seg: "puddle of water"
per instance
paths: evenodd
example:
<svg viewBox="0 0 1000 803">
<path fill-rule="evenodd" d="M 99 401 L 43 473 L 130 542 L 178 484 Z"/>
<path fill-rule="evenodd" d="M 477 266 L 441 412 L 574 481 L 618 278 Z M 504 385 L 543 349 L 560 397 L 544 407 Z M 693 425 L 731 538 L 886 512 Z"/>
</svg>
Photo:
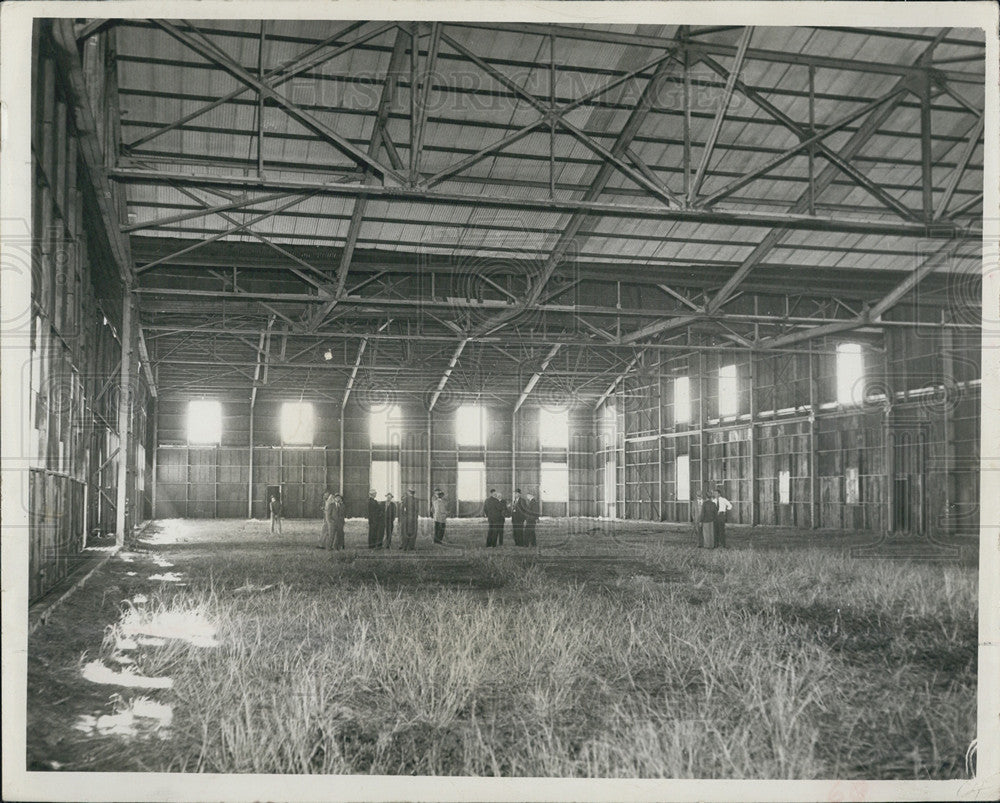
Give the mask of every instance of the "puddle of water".
<svg viewBox="0 0 1000 803">
<path fill-rule="evenodd" d="M 172 723 L 173 715 L 171 706 L 151 700 L 145 697 L 140 697 L 131 701 L 128 708 L 113 714 L 93 715 L 81 715 L 73 727 L 89 735 L 114 735 L 125 736 L 152 735 L 167 736 Z"/>
<path fill-rule="evenodd" d="M 166 572 L 166 573 L 151 575 L 149 578 L 150 580 L 168 582 L 179 582 L 183 576 L 173 572 Z"/>
<path fill-rule="evenodd" d="M 160 688 L 167 689 L 172 688 L 173 682 L 170 677 L 145 677 L 136 674 L 128 668 L 118 672 L 106 666 L 100 660 L 94 660 L 85 665 L 82 670 L 83 677 L 89 681 L 97 684 L 114 685 L 135 688 Z"/>
<path fill-rule="evenodd" d="M 216 627 L 201 614 L 195 611 L 164 611 L 147 621 L 137 621 L 138 616 L 128 617 L 122 622 L 122 632 L 127 636 L 141 636 L 137 643 L 152 644 L 154 639 L 160 644 L 165 643 L 164 639 L 178 639 L 199 647 L 216 647 L 219 642 L 215 639 Z"/>
<path fill-rule="evenodd" d="M 151 559 L 153 563 L 162 568 L 166 568 L 173 567 L 174 564 L 157 555 L 153 555 Z"/>
</svg>

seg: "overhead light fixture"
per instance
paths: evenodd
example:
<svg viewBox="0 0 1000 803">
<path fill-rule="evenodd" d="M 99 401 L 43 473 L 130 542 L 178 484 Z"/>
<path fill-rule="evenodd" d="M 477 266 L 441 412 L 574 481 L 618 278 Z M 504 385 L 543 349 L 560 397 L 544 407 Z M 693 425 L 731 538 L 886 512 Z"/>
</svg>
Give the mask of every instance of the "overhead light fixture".
<svg viewBox="0 0 1000 803">
<path fill-rule="evenodd" d="M 327 362 L 328 361 L 332 360 L 333 356 L 332 350 L 331 349 L 327 349 L 324 353 L 324 358 Z"/>
</svg>

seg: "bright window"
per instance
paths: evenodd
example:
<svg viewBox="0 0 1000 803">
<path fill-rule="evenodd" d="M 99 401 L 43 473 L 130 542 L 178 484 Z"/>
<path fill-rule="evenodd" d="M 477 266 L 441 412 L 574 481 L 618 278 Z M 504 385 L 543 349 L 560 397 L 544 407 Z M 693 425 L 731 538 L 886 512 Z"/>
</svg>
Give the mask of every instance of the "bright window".
<svg viewBox="0 0 1000 803">
<path fill-rule="evenodd" d="M 187 426 L 188 432 L 188 443 L 198 445 L 220 444 L 222 431 L 222 416 L 221 405 L 219 401 L 199 400 L 189 402 Z"/>
<path fill-rule="evenodd" d="M 397 441 L 402 421 L 402 415 L 401 408 L 397 405 L 388 405 L 382 408 L 372 410 L 369 417 L 370 440 L 373 445 L 387 445 Z"/>
<path fill-rule="evenodd" d="M 401 499 L 400 486 L 400 465 L 398 460 L 372 460 L 370 474 L 370 488 L 378 491 L 378 500 L 382 500 L 386 492 L 392 493 L 397 501 Z"/>
<path fill-rule="evenodd" d="M 614 517 L 616 510 L 617 484 L 617 460 L 614 451 L 608 453 L 605 463 L 604 474 L 604 490 L 605 514 L 610 517 Z"/>
<path fill-rule="evenodd" d="M 472 502 L 483 501 L 486 497 L 486 476 L 485 463 L 479 462 L 459 461 L 457 468 L 457 494 L 459 502 Z"/>
<path fill-rule="evenodd" d="M 719 417 L 737 415 L 739 408 L 737 368 L 734 364 L 721 367 L 719 371 Z"/>
<path fill-rule="evenodd" d="M 689 455 L 678 455 L 676 459 L 676 497 L 678 501 L 690 501 L 690 468 Z"/>
<path fill-rule="evenodd" d="M 684 376 L 675 378 L 674 383 L 674 423 L 688 423 L 691 419 L 690 384 L 690 377 Z"/>
<path fill-rule="evenodd" d="M 287 402 L 282 405 L 281 414 L 281 433 L 282 443 L 292 445 L 311 445 L 313 440 L 314 420 L 312 404 L 299 402 Z"/>
<path fill-rule="evenodd" d="M 456 410 L 455 427 L 456 442 L 458 446 L 477 446 L 481 447 L 486 445 L 487 418 L 486 409 L 478 405 L 463 405 Z"/>
<path fill-rule="evenodd" d="M 567 449 L 569 445 L 569 430 L 568 411 L 556 411 L 540 408 L 538 421 L 540 446 L 544 448 L 552 448 Z"/>
<path fill-rule="evenodd" d="M 837 380 L 837 401 L 842 405 L 860 404 L 863 398 L 864 380 L 864 363 L 861 345 L 856 343 L 843 343 L 838 345 L 837 350 L 836 376 Z"/>
<path fill-rule="evenodd" d="M 787 470 L 779 470 L 779 504 L 790 504 L 790 472 Z"/>
<path fill-rule="evenodd" d="M 552 463 L 542 462 L 541 466 L 540 479 L 540 493 L 542 501 L 551 502 L 569 502 L 569 472 L 567 463 Z"/>
</svg>

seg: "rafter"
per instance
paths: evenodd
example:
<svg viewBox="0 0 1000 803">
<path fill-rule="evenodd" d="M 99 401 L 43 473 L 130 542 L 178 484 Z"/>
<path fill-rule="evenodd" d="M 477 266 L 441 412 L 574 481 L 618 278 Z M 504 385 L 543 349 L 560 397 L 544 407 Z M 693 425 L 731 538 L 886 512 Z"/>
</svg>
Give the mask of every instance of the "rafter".
<svg viewBox="0 0 1000 803">
<path fill-rule="evenodd" d="M 274 89 L 270 84 L 261 81 L 245 70 L 228 55 L 209 43 L 181 30 L 166 20 L 156 19 L 156 23 L 171 35 L 200 55 L 224 68 L 250 88 L 258 90 L 300 123 L 324 138 L 356 162 L 373 170 L 385 180 L 391 179 L 398 183 L 404 183 L 404 178 L 401 174 L 367 155 L 330 127 Z M 195 28 L 190 23 L 185 21 L 188 27 Z"/>
<path fill-rule="evenodd" d="M 514 406 L 515 413 L 519 410 L 551 363 L 554 358 L 561 348 L 561 344 L 556 344 L 550 349 L 537 370 L 528 381 Z"/>
<path fill-rule="evenodd" d="M 438 384 L 431 397 L 428 407 L 428 412 L 432 411 L 449 379 L 461 355 L 470 339 L 466 338 L 460 341 L 455 350 Z"/>
</svg>

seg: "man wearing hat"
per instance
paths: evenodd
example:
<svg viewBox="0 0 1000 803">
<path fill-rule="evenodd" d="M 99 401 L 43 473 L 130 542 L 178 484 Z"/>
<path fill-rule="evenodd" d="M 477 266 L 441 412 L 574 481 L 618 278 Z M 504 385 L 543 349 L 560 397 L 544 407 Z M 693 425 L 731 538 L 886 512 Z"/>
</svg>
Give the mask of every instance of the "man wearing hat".
<svg viewBox="0 0 1000 803">
<path fill-rule="evenodd" d="M 512 527 L 515 546 L 525 546 L 524 535 L 524 527 L 526 519 L 525 513 L 526 509 L 526 501 L 521 494 L 521 490 L 518 487 L 514 492 L 510 505 Z"/>
<path fill-rule="evenodd" d="M 332 496 L 333 502 L 330 514 L 330 525 L 333 538 L 333 550 L 344 550 L 345 547 L 344 542 L 345 508 L 342 495 L 337 493 Z"/>
<path fill-rule="evenodd" d="M 402 541 L 401 550 L 411 551 L 415 550 L 415 543 L 417 535 L 417 523 L 418 519 L 417 500 L 415 496 L 415 489 L 409 488 L 399 505 L 399 514 L 400 534 Z"/>
<path fill-rule="evenodd" d="M 381 547 L 384 522 L 383 521 L 383 508 L 377 499 L 377 490 L 370 490 L 367 505 L 368 533 L 368 545 L 369 549 L 375 549 Z"/>
<path fill-rule="evenodd" d="M 443 543 L 448 515 L 448 509 L 444 492 L 440 489 L 435 489 L 431 504 L 431 514 L 434 521 L 434 543 L 438 544 Z"/>
<path fill-rule="evenodd" d="M 384 538 L 382 542 L 382 547 L 390 550 L 395 521 L 397 517 L 397 510 L 398 506 L 392 493 L 387 493 L 383 504 Z"/>
<path fill-rule="evenodd" d="M 507 513 L 507 504 L 496 489 L 490 489 L 489 495 L 484 502 L 483 511 L 488 523 L 486 547 L 491 548 L 502 545 L 504 524 Z"/>
</svg>

